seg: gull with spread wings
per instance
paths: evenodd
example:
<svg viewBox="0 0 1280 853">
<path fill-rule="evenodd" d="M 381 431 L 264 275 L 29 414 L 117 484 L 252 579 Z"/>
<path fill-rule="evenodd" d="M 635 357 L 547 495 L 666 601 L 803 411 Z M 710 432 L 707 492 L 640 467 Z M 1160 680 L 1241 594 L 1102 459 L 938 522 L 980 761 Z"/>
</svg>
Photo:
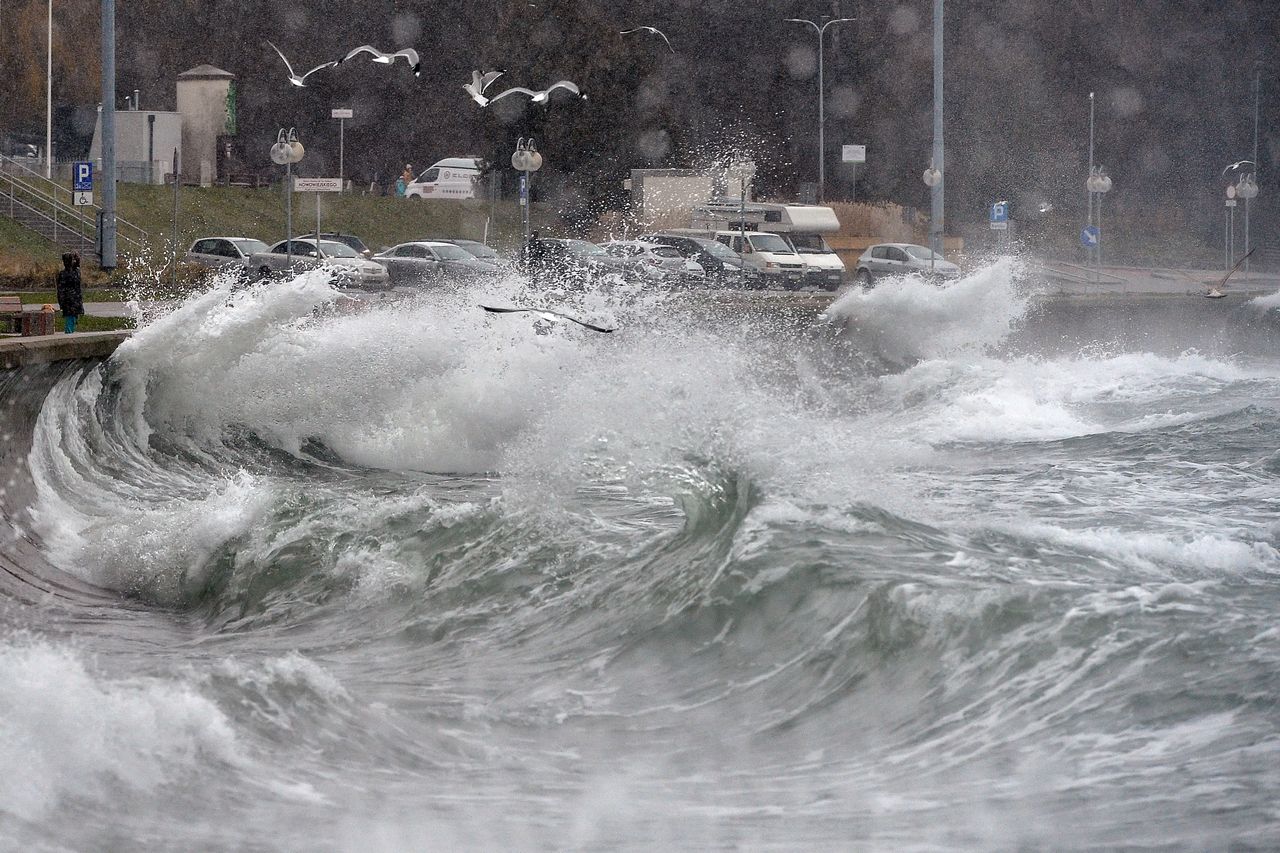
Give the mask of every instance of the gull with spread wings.
<svg viewBox="0 0 1280 853">
<path fill-rule="evenodd" d="M 545 89 L 541 90 L 533 90 L 523 87 L 512 87 L 493 97 L 489 102 L 495 102 L 505 97 L 518 93 L 528 95 L 532 103 L 541 104 L 548 104 L 551 93 L 557 90 L 562 89 L 578 96 L 583 97 L 577 85 L 567 80 L 562 80 L 554 83 Z"/>
<path fill-rule="evenodd" d="M 492 83 L 502 76 L 504 72 L 498 71 L 481 72 L 477 70 L 472 70 L 472 82 L 461 85 L 466 92 L 482 107 L 487 106 L 490 101 L 483 93 Z"/>
<path fill-rule="evenodd" d="M 1256 165 L 1252 160 L 1242 160 L 1235 163 L 1227 165 L 1223 170 L 1222 175 L 1226 175 L 1230 171 L 1238 169 L 1244 165 Z"/>
<path fill-rule="evenodd" d="M 503 308 L 481 305 L 482 309 L 487 312 L 499 314 L 530 313 L 547 322 L 571 322 L 597 332 L 606 333 L 612 333 L 615 329 L 600 326 L 584 321 L 563 313 L 540 308 L 522 307 Z"/>
<path fill-rule="evenodd" d="M 337 65 L 347 61 L 361 54 L 370 54 L 373 62 L 381 64 L 392 64 L 398 58 L 404 58 L 410 66 L 415 77 L 421 77 L 421 64 L 418 53 L 412 47 L 390 53 L 384 52 L 370 45 L 365 44 L 353 49 L 346 54 L 343 58 L 337 61 Z"/>
<path fill-rule="evenodd" d="M 638 32 L 645 32 L 659 36 L 666 44 L 669 49 L 674 55 L 675 51 L 666 35 L 661 31 L 655 27 L 651 26 L 642 26 L 623 31 L 620 31 L 620 35 L 626 35 Z"/>
<path fill-rule="evenodd" d="M 337 65 L 338 61 L 330 61 L 317 66 L 300 76 L 296 74 L 290 62 L 275 44 L 267 40 L 267 42 L 275 51 L 280 57 L 285 64 L 288 71 L 288 79 L 295 87 L 304 87 L 306 78 L 318 71 L 333 67 Z"/>
</svg>

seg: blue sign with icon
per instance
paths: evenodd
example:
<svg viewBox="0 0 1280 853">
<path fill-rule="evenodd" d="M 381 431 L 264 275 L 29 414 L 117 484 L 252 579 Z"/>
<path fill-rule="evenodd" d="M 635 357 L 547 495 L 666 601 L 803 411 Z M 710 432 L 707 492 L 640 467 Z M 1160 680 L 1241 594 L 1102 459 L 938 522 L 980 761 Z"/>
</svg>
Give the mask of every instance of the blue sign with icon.
<svg viewBox="0 0 1280 853">
<path fill-rule="evenodd" d="M 998 201 L 991 206 L 990 213 L 990 221 L 994 223 L 1008 222 L 1008 201 Z"/>
<path fill-rule="evenodd" d="M 1100 241 L 1100 230 L 1098 226 L 1092 225 L 1088 225 L 1083 228 L 1080 234 L 1081 244 L 1087 248 L 1094 248 L 1098 246 Z"/>
<path fill-rule="evenodd" d="M 73 190 L 77 192 L 91 192 L 93 189 L 93 163 L 88 161 L 78 161 L 73 164 Z"/>
</svg>

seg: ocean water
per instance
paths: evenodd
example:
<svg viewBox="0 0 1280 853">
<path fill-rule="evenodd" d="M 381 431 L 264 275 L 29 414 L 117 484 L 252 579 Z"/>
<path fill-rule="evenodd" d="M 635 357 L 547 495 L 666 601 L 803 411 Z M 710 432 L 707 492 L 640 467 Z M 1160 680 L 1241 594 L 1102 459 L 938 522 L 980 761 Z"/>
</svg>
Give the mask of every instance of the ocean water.
<svg viewBox="0 0 1280 853">
<path fill-rule="evenodd" d="M 1052 298 L 1012 259 L 1000 259 L 943 290 L 909 278 L 843 294 L 825 308 L 800 299 L 616 292 L 532 295 L 513 282 L 438 291 L 348 315 L 320 275 L 247 291 L 220 286 L 149 322 L 110 359 L 0 374 L 0 511 L 0 837 L 10 850 L 951 850 L 1274 849 L 1280 846 L 1280 430 L 1280 298 Z M 612 335 L 476 306 L 539 301 L 618 328 Z"/>
</svg>

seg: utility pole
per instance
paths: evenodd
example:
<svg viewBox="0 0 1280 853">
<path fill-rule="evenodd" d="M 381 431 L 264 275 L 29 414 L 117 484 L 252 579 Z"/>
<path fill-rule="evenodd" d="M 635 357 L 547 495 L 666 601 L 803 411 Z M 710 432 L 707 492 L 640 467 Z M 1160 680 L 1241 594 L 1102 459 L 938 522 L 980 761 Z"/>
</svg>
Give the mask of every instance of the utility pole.
<svg viewBox="0 0 1280 853">
<path fill-rule="evenodd" d="M 946 176 L 943 115 L 943 43 L 944 0 L 934 0 L 933 9 L 934 20 L 933 39 L 934 66 L 933 81 L 933 168 L 939 171 L 939 179 L 931 191 L 930 247 L 935 255 L 943 251 L 945 223 L 944 193 Z"/>
<path fill-rule="evenodd" d="M 102 0 L 101 13 L 102 21 L 101 72 L 102 84 L 101 141 L 102 163 L 102 215 L 100 233 L 101 256 L 100 265 L 103 270 L 111 271 L 117 267 L 116 239 L 116 175 L 115 152 L 115 90 L 116 80 L 115 57 L 115 0 Z"/>
<path fill-rule="evenodd" d="M 783 19 L 787 22 L 803 23 L 813 27 L 818 36 L 818 82 L 819 96 L 818 100 L 819 118 L 818 148 L 819 170 L 817 193 L 817 200 L 820 205 L 825 202 L 825 116 L 824 99 L 825 95 L 823 38 L 826 30 L 831 25 L 856 20 L 852 18 L 836 18 L 825 22 L 820 25 L 813 21 L 805 19 Z"/>
<path fill-rule="evenodd" d="M 47 43 L 46 86 L 46 122 L 45 159 L 45 179 L 52 179 L 52 40 L 53 18 L 53 5 L 52 0 L 48 0 Z"/>
</svg>

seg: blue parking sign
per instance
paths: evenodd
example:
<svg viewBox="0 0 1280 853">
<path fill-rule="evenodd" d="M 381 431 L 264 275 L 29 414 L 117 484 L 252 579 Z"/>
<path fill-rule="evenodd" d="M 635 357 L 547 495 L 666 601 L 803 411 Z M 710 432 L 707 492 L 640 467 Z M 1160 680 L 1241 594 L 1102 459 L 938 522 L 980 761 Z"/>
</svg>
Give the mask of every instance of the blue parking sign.
<svg viewBox="0 0 1280 853">
<path fill-rule="evenodd" d="M 73 190 L 77 192 L 91 192 L 93 189 L 93 163 L 88 161 L 78 161 L 73 164 Z"/>
<path fill-rule="evenodd" d="M 1100 241 L 1100 229 L 1094 225 L 1087 225 L 1082 229 L 1080 237 L 1082 245 L 1087 248 L 1094 248 L 1098 246 Z"/>
<path fill-rule="evenodd" d="M 999 201 L 992 204 L 990 211 L 990 221 L 994 223 L 1008 222 L 1008 201 Z"/>
</svg>

